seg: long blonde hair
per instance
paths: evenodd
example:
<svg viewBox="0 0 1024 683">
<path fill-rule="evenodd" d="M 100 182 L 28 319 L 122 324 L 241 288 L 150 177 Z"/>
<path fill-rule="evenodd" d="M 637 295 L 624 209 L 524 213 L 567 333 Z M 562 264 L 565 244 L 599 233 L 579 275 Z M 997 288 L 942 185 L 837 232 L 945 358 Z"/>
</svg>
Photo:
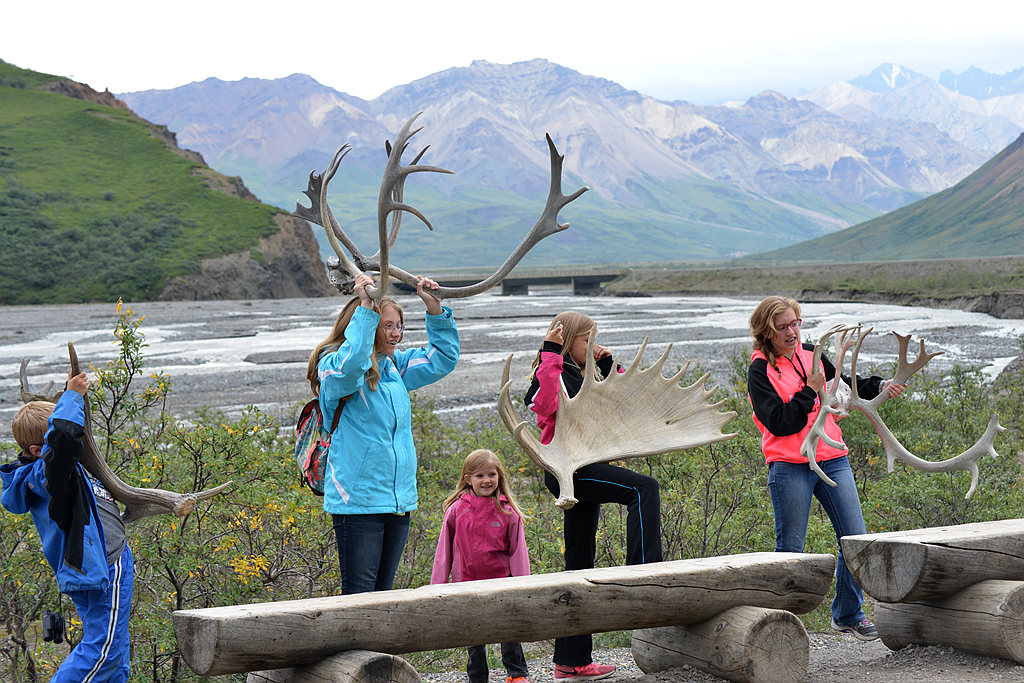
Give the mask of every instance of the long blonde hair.
<svg viewBox="0 0 1024 683">
<path fill-rule="evenodd" d="M 449 507 L 462 497 L 467 490 L 472 492 L 472 485 L 468 482 L 468 478 L 485 467 L 492 466 L 497 470 L 499 477 L 497 489 L 492 496 L 496 508 L 507 515 L 509 511 L 503 508 L 499 499 L 499 493 L 505 497 L 509 505 L 521 519 L 524 516 L 515 499 L 508 484 L 508 476 L 498 457 L 493 451 L 486 449 L 478 449 L 471 452 L 465 459 L 458 485 L 452 494 L 444 501 L 443 510 L 447 511 Z"/>
<path fill-rule="evenodd" d="M 314 348 L 309 357 L 306 376 L 314 396 L 319 396 L 320 382 L 318 371 L 318 364 L 323 354 L 336 351 L 346 339 L 345 332 L 359 304 L 359 298 L 352 298 L 341 310 L 328 336 Z M 366 375 L 366 381 L 371 390 L 375 390 L 380 378 L 379 357 L 384 354 L 387 341 L 383 326 L 378 322 L 374 342 L 374 351 L 371 361 L 371 366 Z M 404 312 L 400 305 L 392 298 L 384 297 L 375 303 L 374 309 L 381 313 L 388 308 L 396 309 L 401 322 L 404 326 Z"/>
<path fill-rule="evenodd" d="M 774 329 L 773 325 L 775 318 L 791 308 L 796 316 L 801 318 L 801 309 L 799 303 L 793 299 L 773 295 L 766 298 L 760 302 L 751 315 L 749 321 L 750 330 L 753 337 L 752 348 L 763 353 L 772 367 L 776 367 L 776 357 L 772 340 Z"/>
<path fill-rule="evenodd" d="M 587 315 L 573 311 L 565 311 L 555 316 L 549 325 L 548 332 L 554 329 L 558 323 L 562 323 L 562 335 L 563 341 L 562 356 L 574 365 L 576 365 L 569 354 L 573 342 L 580 334 L 588 334 L 595 325 L 594 321 Z M 533 378 L 541 360 L 541 349 L 539 349 L 531 365 L 531 372 L 529 378 Z M 598 372 L 595 364 L 595 374 Z"/>
</svg>

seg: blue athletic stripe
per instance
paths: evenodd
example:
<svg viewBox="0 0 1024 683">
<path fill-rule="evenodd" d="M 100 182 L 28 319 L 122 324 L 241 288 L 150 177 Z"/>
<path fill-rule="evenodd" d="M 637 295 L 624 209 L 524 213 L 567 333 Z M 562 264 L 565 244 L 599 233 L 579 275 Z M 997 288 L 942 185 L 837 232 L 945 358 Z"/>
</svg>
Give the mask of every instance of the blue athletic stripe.
<svg viewBox="0 0 1024 683">
<path fill-rule="evenodd" d="M 618 482 L 601 480 L 590 478 L 579 478 L 579 481 L 589 481 L 597 483 L 608 484 L 631 490 L 635 492 L 637 497 L 637 512 L 640 528 L 640 537 L 639 541 L 641 546 L 642 563 L 646 563 L 646 555 L 644 547 L 643 516 L 640 511 L 640 495 L 639 490 L 635 487 L 622 484 Z"/>
</svg>

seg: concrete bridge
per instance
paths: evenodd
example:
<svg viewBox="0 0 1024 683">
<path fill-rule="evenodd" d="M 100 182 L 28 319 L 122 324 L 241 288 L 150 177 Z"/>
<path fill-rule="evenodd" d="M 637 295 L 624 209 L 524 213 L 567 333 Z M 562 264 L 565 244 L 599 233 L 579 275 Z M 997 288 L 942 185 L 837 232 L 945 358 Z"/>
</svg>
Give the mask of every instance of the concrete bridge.
<svg viewBox="0 0 1024 683">
<path fill-rule="evenodd" d="M 598 269 L 590 267 L 566 268 L 549 267 L 532 269 L 514 270 L 501 282 L 501 295 L 527 295 L 531 285 L 570 284 L 574 295 L 597 295 L 601 293 L 601 284 L 615 279 L 623 273 L 623 269 L 604 268 Z M 490 276 L 492 272 L 451 271 L 430 275 L 441 285 L 455 287 L 472 285 Z M 410 292 L 415 290 L 405 284 L 392 280 L 393 286 L 402 291 Z"/>
</svg>

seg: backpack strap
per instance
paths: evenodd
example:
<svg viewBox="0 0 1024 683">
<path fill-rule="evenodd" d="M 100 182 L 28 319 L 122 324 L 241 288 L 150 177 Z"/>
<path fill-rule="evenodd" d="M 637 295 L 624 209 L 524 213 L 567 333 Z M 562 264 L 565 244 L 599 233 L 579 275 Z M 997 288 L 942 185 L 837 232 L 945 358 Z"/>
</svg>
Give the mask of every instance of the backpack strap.
<svg viewBox="0 0 1024 683">
<path fill-rule="evenodd" d="M 344 406 L 346 402 L 347 398 L 343 398 L 343 399 L 339 401 L 339 405 L 335 411 L 332 421 L 331 428 L 329 434 L 333 435 L 333 434 L 336 429 Z"/>
</svg>

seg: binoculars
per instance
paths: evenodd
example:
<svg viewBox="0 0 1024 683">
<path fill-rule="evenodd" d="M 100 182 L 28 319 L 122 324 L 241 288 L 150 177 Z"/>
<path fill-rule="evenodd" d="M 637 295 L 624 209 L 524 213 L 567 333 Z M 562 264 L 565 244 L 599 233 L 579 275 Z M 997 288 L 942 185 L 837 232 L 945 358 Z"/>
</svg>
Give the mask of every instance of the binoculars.
<svg viewBox="0 0 1024 683">
<path fill-rule="evenodd" d="M 63 643 L 64 637 L 64 618 L 60 612 L 56 612 L 44 611 L 42 615 L 43 635 L 43 640 L 47 642 L 51 641 L 57 644 Z"/>
</svg>

